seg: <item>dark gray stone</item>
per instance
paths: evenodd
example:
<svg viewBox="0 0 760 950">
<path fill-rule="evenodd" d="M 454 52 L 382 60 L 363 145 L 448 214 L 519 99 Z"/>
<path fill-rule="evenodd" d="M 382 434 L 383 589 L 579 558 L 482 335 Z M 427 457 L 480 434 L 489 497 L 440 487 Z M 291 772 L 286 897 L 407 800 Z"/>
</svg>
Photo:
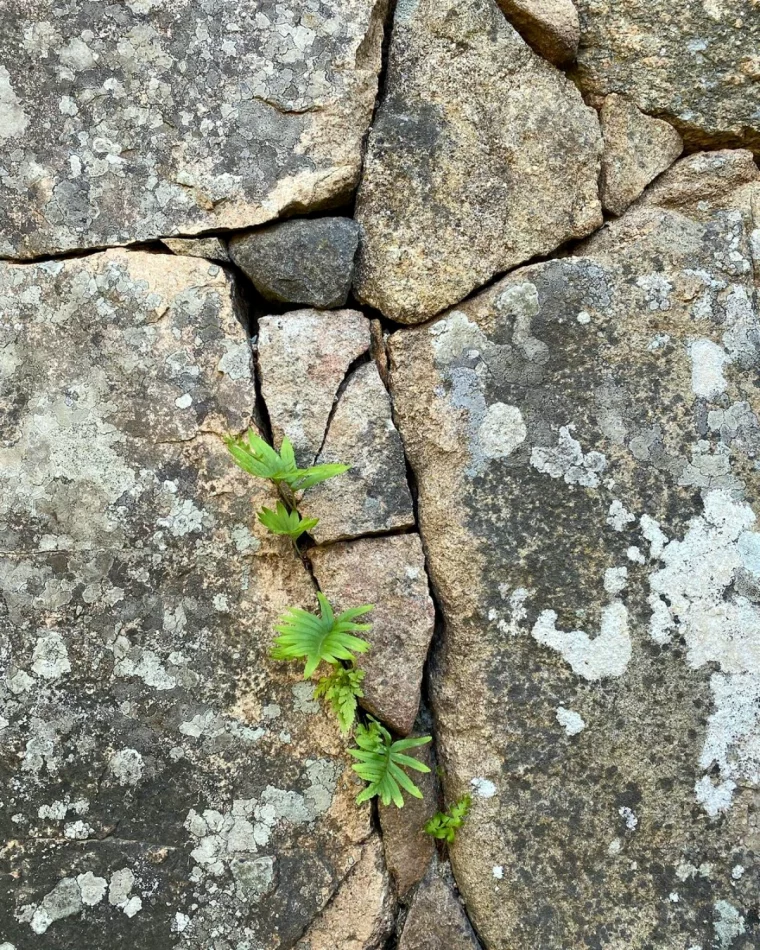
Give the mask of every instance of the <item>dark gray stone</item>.
<svg viewBox="0 0 760 950">
<path fill-rule="evenodd" d="M 479 950 L 479 944 L 462 906 L 454 891 L 452 878 L 443 868 L 433 867 L 414 895 L 398 946 L 400 950 Z"/>
<path fill-rule="evenodd" d="M 318 308 L 334 308 L 343 306 L 346 302 L 353 277 L 354 262 L 359 240 L 359 226 L 351 219 L 339 217 L 288 220 L 232 239 L 229 244 L 229 252 L 233 260 L 251 280 L 259 292 L 267 299 L 280 302 L 309 305 Z"/>
</svg>

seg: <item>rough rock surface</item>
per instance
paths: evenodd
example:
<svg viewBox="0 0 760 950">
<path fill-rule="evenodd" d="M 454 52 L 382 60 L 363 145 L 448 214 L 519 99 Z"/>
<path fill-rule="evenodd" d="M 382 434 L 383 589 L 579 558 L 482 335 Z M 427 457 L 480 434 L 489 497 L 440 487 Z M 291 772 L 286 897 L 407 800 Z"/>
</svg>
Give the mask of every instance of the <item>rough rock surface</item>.
<svg viewBox="0 0 760 950">
<path fill-rule="evenodd" d="M 436 852 L 436 841 L 429 835 L 424 833 L 424 825 L 438 810 L 438 788 L 434 771 L 435 767 L 431 744 L 409 750 L 409 754 L 420 760 L 432 770 L 428 773 L 416 773 L 413 780 L 424 796 L 420 799 L 407 797 L 403 808 L 398 808 L 393 804 L 386 806 L 379 804 L 378 809 L 385 859 L 388 869 L 393 877 L 399 897 L 403 900 L 414 886 L 424 877 Z M 427 728 L 425 732 L 415 730 L 414 734 L 429 734 Z"/>
<path fill-rule="evenodd" d="M 639 197 L 647 185 L 674 162 L 682 152 L 683 142 L 678 132 L 666 122 L 645 115 L 632 103 L 616 93 L 606 97 L 600 111 L 600 119 L 604 144 L 602 160 L 601 197 L 604 208 L 618 216 L 635 200 Z"/>
<path fill-rule="evenodd" d="M 174 255 L 181 255 L 204 258 L 225 263 L 230 260 L 226 244 L 220 238 L 210 237 L 206 238 L 166 238 L 161 241 Z"/>
<path fill-rule="evenodd" d="M 421 528 L 447 627 L 432 675 L 433 703 L 448 799 L 471 789 L 474 809 L 452 849 L 453 868 L 477 930 L 488 948 L 601 946 L 754 948 L 760 937 L 755 909 L 760 875 L 756 808 L 760 777 L 760 662 L 756 632 L 760 627 L 760 444 L 758 354 L 760 329 L 753 280 L 759 182 L 743 183 L 744 156 L 693 157 L 673 167 L 657 185 L 667 207 L 644 201 L 587 243 L 582 255 L 525 267 L 427 327 L 398 332 L 390 338 L 395 415 L 418 481 Z M 702 178 L 702 199 L 690 192 L 697 174 Z"/>
<path fill-rule="evenodd" d="M 351 364 L 368 351 L 370 344 L 370 323 L 359 311 L 343 310 L 324 312 L 307 309 L 289 312 L 285 315 L 264 317 L 259 321 L 258 358 L 262 392 L 267 408 L 276 446 L 286 434 L 294 446 L 299 465 L 313 464 L 323 444 L 334 401 Z"/>
<path fill-rule="evenodd" d="M 7 947 L 64 950 L 74 947 L 215 948 L 290 946 L 337 891 L 371 833 L 368 808 L 356 809 L 343 737 L 311 699 L 309 685 L 267 658 L 272 622 L 292 603 L 314 608 L 314 592 L 307 573 L 284 549 L 270 556 L 251 530 L 252 506 L 271 502 L 271 494 L 231 466 L 219 435 L 247 426 L 254 398 L 249 343 L 236 318 L 232 282 L 222 269 L 203 260 L 111 250 L 75 259 L 28 265 L 0 263 L 0 345 L 2 422 L 0 449 L 0 839 L 0 942 Z"/>
<path fill-rule="evenodd" d="M 531 51 L 491 0 L 421 0 L 397 4 L 393 28 L 386 91 L 371 130 L 356 214 L 363 229 L 355 285 L 357 296 L 394 320 L 412 324 L 438 313 L 496 275 L 535 255 L 546 254 L 568 239 L 584 236 L 602 223 L 597 187 L 601 142 L 597 116 L 584 105 L 577 90 L 562 74 Z"/>
<path fill-rule="evenodd" d="M 324 217 L 313 219 L 294 219 L 272 225 L 232 239 L 229 246 L 232 259 L 251 280 L 257 289 L 266 299 L 321 308 L 333 308 L 345 305 L 353 278 L 354 262 L 359 240 L 359 227 L 352 219 L 337 217 Z"/>
<path fill-rule="evenodd" d="M 415 894 L 399 943 L 399 950 L 466 950 L 479 950 L 479 945 L 462 906 L 453 891 L 451 882 L 444 877 L 439 869 L 433 868 Z"/>
<path fill-rule="evenodd" d="M 575 59 L 580 37 L 580 23 L 577 10 L 572 0 L 497 0 L 500 7 L 509 20 L 535 52 L 556 65 L 561 66 L 566 65 Z"/>
<path fill-rule="evenodd" d="M 352 869 L 334 899 L 297 944 L 297 950 L 381 950 L 393 929 L 396 903 L 384 863 L 382 846 L 376 836 L 366 844 L 360 859 Z"/>
<path fill-rule="evenodd" d="M 358 367 L 349 379 L 332 416 L 322 450 L 317 458 L 318 463 L 338 462 L 352 465 L 344 475 L 309 490 L 300 506 L 303 515 L 321 519 L 311 533 L 319 544 L 365 535 L 412 527 L 415 523 L 412 500 L 408 484 L 402 443 L 393 421 L 390 399 L 373 361 Z"/>
<path fill-rule="evenodd" d="M 666 9 L 647 0 L 575 0 L 581 19 L 581 37 L 578 55 L 577 79 L 585 93 L 602 96 L 615 92 L 629 97 L 644 112 L 666 118 L 678 128 L 689 147 L 746 145 L 757 150 L 760 146 L 760 113 L 757 108 L 760 73 L 760 21 L 755 0 L 680 0 Z"/>
<path fill-rule="evenodd" d="M 336 0 L 330 4 L 241 0 L 232 6 L 201 0 L 174 3 L 140 0 L 108 4 L 75 0 L 63 6 L 51 0 L 5 0 L 0 51 L 0 256 L 26 257 L 219 228 L 243 228 L 266 222 L 286 211 L 315 208 L 345 200 L 359 181 L 362 139 L 370 122 L 376 94 L 385 0 Z"/>
<path fill-rule="evenodd" d="M 408 734 L 413 728 L 419 706 L 423 669 L 434 626 L 434 607 L 428 591 L 428 582 L 420 539 L 415 533 L 341 543 L 309 552 L 319 586 L 337 610 L 367 603 L 376 605 L 370 617 L 373 627 L 367 636 L 372 648 L 362 656 L 359 664 L 365 671 L 363 707 L 401 734 Z"/>
</svg>

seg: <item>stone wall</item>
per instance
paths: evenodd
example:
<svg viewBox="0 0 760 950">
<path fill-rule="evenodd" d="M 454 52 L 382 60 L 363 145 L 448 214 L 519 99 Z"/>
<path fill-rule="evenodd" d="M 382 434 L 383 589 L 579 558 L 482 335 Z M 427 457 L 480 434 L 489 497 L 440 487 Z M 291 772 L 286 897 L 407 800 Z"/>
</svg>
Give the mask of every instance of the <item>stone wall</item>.
<svg viewBox="0 0 760 950">
<path fill-rule="evenodd" d="M 0 23 L 0 950 L 755 950 L 760 944 L 760 185 L 760 8 L 754 0 L 684 0 L 670 8 L 638 0 L 122 0 L 4 0 Z M 417 756 L 432 768 L 403 808 L 354 801 L 362 787 L 335 718 L 314 696 L 314 684 L 269 656 L 274 624 L 288 606 L 314 610 L 319 590 L 339 609 L 374 603 L 362 707 L 399 736 L 432 734 Z M 277 493 L 233 466 L 222 439 L 251 427 L 275 446 L 290 438 L 300 465 L 345 461 L 351 471 L 308 492 L 301 513 L 319 520 L 297 556 L 254 517 Z M 421 833 L 429 816 L 467 793 L 472 813 L 448 848 Z"/>
</svg>

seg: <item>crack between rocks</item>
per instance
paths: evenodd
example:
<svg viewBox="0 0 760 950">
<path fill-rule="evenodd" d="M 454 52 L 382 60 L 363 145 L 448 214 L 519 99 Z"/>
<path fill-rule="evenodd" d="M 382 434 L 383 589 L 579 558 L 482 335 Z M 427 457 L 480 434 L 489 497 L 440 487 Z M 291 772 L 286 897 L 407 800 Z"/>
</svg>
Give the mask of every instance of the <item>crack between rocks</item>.
<svg viewBox="0 0 760 950">
<path fill-rule="evenodd" d="M 323 451 L 328 437 L 331 425 L 341 399 L 353 376 L 360 367 L 370 362 L 372 358 L 370 347 L 350 363 L 335 393 L 331 407 L 326 421 L 323 436 L 319 448 L 314 457 L 313 463 L 316 463 Z"/>
</svg>

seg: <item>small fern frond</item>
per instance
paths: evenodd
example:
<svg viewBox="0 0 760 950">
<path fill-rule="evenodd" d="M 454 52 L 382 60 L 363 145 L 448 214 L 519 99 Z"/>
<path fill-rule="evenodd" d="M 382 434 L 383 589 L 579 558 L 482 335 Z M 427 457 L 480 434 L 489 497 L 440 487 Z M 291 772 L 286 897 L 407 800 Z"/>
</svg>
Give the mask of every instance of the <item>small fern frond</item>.
<svg viewBox="0 0 760 950">
<path fill-rule="evenodd" d="M 432 740 L 430 736 L 409 738 L 393 741 L 390 732 L 376 720 L 370 717 L 368 726 L 358 726 L 356 733 L 357 748 L 347 750 L 358 762 L 351 767 L 369 785 L 356 797 L 357 805 L 378 795 L 384 805 L 389 805 L 392 801 L 399 809 L 404 803 L 402 789 L 415 798 L 423 798 L 422 794 L 403 769 L 410 769 L 427 774 L 431 769 L 417 759 L 404 754 L 406 750 L 426 744 Z"/>
<path fill-rule="evenodd" d="M 246 435 L 235 438 L 231 436 L 225 437 L 225 443 L 236 464 L 245 471 L 255 477 L 269 480 L 276 484 L 286 483 L 292 491 L 305 490 L 348 470 L 351 466 L 335 463 L 318 465 L 302 469 L 298 468 L 292 444 L 287 437 L 283 438 L 279 453 L 253 430 L 249 429 Z"/>
<path fill-rule="evenodd" d="M 372 610 L 374 605 L 365 605 L 348 610 L 335 617 L 331 606 L 323 594 L 317 593 L 321 616 L 296 608 L 290 608 L 275 627 L 279 635 L 271 652 L 273 659 L 288 660 L 305 659 L 304 678 L 309 678 L 322 661 L 335 666 L 341 660 L 354 660 L 354 653 L 365 653 L 370 644 L 354 634 L 370 630 L 371 624 L 354 623 L 355 618 Z"/>
<path fill-rule="evenodd" d="M 290 537 L 294 542 L 303 534 L 311 530 L 320 520 L 316 518 L 302 518 L 296 510 L 288 511 L 287 507 L 279 500 L 276 505 L 276 512 L 264 507 L 258 514 L 258 520 L 272 533 Z"/>
<path fill-rule="evenodd" d="M 438 812 L 424 825 L 424 832 L 437 839 L 444 840 L 450 844 L 454 842 L 458 830 L 462 825 L 470 810 L 471 804 L 471 799 L 470 795 L 465 795 L 445 812 Z"/>
<path fill-rule="evenodd" d="M 349 732 L 355 721 L 357 705 L 357 699 L 364 696 L 361 685 L 366 673 L 363 670 L 336 665 L 330 674 L 319 679 L 315 691 L 315 697 L 325 699 L 329 704 L 337 716 L 341 732 L 345 735 Z"/>
</svg>

